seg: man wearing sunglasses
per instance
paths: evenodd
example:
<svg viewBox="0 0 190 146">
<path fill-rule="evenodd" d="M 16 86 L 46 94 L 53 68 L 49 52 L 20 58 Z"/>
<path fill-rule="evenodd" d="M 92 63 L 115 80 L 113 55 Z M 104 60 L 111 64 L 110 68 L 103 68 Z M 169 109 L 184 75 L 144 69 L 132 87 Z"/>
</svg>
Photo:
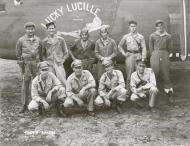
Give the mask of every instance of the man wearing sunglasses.
<svg viewBox="0 0 190 146">
<path fill-rule="evenodd" d="M 66 97 L 65 89 L 61 83 L 54 74 L 49 71 L 49 66 L 48 62 L 44 61 L 42 62 L 40 62 L 37 67 L 38 67 L 39 74 L 33 79 L 32 83 L 31 92 L 32 100 L 28 106 L 28 109 L 31 111 L 38 110 L 40 115 L 41 115 L 43 111 L 44 110 L 42 109 L 49 110 L 50 106 L 51 103 L 55 103 L 55 108 L 56 106 L 58 116 L 65 116 L 62 110 L 62 106 L 61 106 L 64 101 Z"/>
<path fill-rule="evenodd" d="M 137 69 L 136 71 L 132 73 L 130 82 L 131 92 L 132 90 L 131 101 L 132 101 L 136 102 L 138 99 L 147 98 L 145 97 L 149 96 L 149 110 L 152 112 L 156 112 L 155 107 L 154 109 L 155 100 L 158 90 L 156 86 L 156 82 L 155 75 L 152 69 L 150 68 L 146 68 L 146 62 L 141 59 L 137 59 L 139 60 L 136 60 L 137 65 Z"/>
<path fill-rule="evenodd" d="M 121 71 L 120 70 L 116 70 L 114 69 L 112 60 L 105 60 L 101 63 L 104 65 L 105 69 L 105 73 L 101 76 L 99 84 L 99 86 L 98 90 L 99 96 L 96 98 L 95 103 L 98 106 L 100 106 L 104 104 L 107 106 L 111 106 L 111 103 L 115 103 L 116 105 L 116 111 L 119 113 L 121 113 L 121 109 L 120 107 L 121 103 L 123 103 L 127 98 L 127 94 L 126 96 L 127 91 L 125 88 L 125 84 L 123 75 Z"/>
<path fill-rule="evenodd" d="M 66 92 L 68 97 L 66 99 L 64 103 L 64 107 L 67 108 L 74 106 L 74 102 L 75 103 L 80 107 L 83 107 L 85 101 L 87 104 L 87 109 L 88 113 L 90 116 L 94 116 L 96 114 L 93 112 L 94 108 L 93 103 L 96 96 L 96 88 L 95 90 L 96 85 L 95 81 L 91 73 L 87 70 L 83 70 L 82 63 L 82 61 L 78 59 L 76 59 L 72 62 L 71 67 L 74 71 L 68 78 L 66 84 Z"/>
</svg>

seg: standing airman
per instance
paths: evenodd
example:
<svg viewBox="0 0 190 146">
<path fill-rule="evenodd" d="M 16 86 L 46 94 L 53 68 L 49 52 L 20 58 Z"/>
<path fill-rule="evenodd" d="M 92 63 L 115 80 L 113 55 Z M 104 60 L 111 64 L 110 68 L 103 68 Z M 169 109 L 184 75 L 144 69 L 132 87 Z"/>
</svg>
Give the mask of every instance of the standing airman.
<svg viewBox="0 0 190 146">
<path fill-rule="evenodd" d="M 80 33 L 80 39 L 77 39 L 74 44 L 70 49 L 71 52 L 70 53 L 73 60 L 78 59 L 82 60 L 83 64 L 83 69 L 91 71 L 92 74 L 93 63 L 94 65 L 95 61 L 95 52 L 94 54 L 95 43 L 91 40 L 89 38 L 89 34 L 87 29 L 85 28 L 83 28 Z"/>
<path fill-rule="evenodd" d="M 64 39 L 65 38 L 59 37 L 56 33 L 56 26 L 54 22 L 49 22 L 51 23 L 47 23 L 46 25 L 48 33 L 48 35 L 42 42 L 42 52 L 43 60 L 47 60 L 50 65 L 50 71 L 54 73 L 64 86 L 65 86 L 66 82 L 66 75 L 65 70 L 63 64 L 68 57 L 69 55 L 66 43 Z"/>
<path fill-rule="evenodd" d="M 40 38 L 35 35 L 34 36 L 35 30 L 35 24 L 32 22 L 27 22 L 25 25 L 25 29 L 26 33 L 25 35 L 18 39 L 16 46 L 16 54 L 18 62 L 17 62 L 19 65 L 21 70 L 22 76 L 22 87 L 21 91 L 22 101 L 22 105 L 23 105 L 20 111 L 20 113 L 22 113 L 26 111 L 29 100 L 30 95 L 29 90 L 31 89 L 29 89 L 32 78 L 33 78 L 36 76 L 37 70 L 37 63 L 43 58 L 40 58 L 41 46 L 41 42 Z"/>
<path fill-rule="evenodd" d="M 164 21 L 160 20 L 157 20 L 155 24 L 156 28 L 156 31 L 150 35 L 149 39 L 149 43 L 150 55 L 151 55 L 150 60 L 151 67 L 155 73 L 156 77 L 160 80 L 160 79 L 163 80 L 164 86 L 164 90 L 165 92 L 168 96 L 169 102 L 172 103 L 174 102 L 174 99 L 172 95 L 173 93 L 173 89 L 172 84 L 170 79 L 169 66 L 170 65 L 169 54 L 172 49 L 172 42 L 171 35 L 166 32 L 165 28 Z"/>
<path fill-rule="evenodd" d="M 96 41 L 95 46 L 95 54 L 98 60 L 98 65 L 97 63 L 98 69 L 97 67 L 98 71 L 98 78 L 99 80 L 104 71 L 104 66 L 103 68 L 102 62 L 105 60 L 114 60 L 115 56 L 116 58 L 117 50 L 117 46 L 114 40 L 112 39 L 108 36 L 109 32 L 108 31 L 108 27 L 105 26 L 100 29 L 100 34 L 101 38 Z"/>
<path fill-rule="evenodd" d="M 129 90 L 130 79 L 131 75 L 135 70 L 136 65 L 135 64 L 137 59 L 142 58 L 145 60 L 147 55 L 147 53 L 145 41 L 144 36 L 138 33 L 137 30 L 137 22 L 132 20 L 133 21 L 129 21 L 129 28 L 130 32 L 128 34 L 124 35 L 120 42 L 118 46 L 118 49 L 122 55 L 127 59 L 125 59 L 126 71 L 127 83 L 127 87 Z"/>
</svg>

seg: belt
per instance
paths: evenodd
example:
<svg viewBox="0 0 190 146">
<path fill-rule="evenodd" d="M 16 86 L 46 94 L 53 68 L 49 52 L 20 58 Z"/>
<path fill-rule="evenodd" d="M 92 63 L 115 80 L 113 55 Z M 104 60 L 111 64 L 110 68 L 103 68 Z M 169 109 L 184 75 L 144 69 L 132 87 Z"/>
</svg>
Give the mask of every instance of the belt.
<svg viewBox="0 0 190 146">
<path fill-rule="evenodd" d="M 22 57 L 23 59 L 27 61 L 31 61 L 36 60 L 36 56 L 28 55 L 26 55 Z"/>
<path fill-rule="evenodd" d="M 140 53 L 140 51 L 136 50 L 127 50 L 127 52 L 135 54 Z"/>
<path fill-rule="evenodd" d="M 82 62 L 85 64 L 93 64 L 95 62 L 95 58 L 90 58 L 88 59 L 82 59 Z"/>
<path fill-rule="evenodd" d="M 168 53 L 168 50 L 164 49 L 156 49 L 152 51 L 167 51 Z"/>
</svg>

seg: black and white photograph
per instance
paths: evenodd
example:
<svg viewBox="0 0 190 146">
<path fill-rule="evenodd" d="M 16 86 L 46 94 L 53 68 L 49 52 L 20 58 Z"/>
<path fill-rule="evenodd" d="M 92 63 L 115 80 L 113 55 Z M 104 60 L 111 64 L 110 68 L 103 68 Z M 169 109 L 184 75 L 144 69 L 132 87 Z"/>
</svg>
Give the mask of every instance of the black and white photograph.
<svg viewBox="0 0 190 146">
<path fill-rule="evenodd" d="M 190 146 L 190 0 L 185 0 L 0 0 L 0 146 Z"/>
</svg>

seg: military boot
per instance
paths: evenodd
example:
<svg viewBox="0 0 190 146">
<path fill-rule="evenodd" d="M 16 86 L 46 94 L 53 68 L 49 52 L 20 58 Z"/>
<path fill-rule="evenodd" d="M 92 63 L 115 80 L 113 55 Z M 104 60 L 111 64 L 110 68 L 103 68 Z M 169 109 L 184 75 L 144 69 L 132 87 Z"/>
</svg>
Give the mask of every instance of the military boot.
<svg viewBox="0 0 190 146">
<path fill-rule="evenodd" d="M 40 101 L 39 103 L 39 106 L 38 111 L 39 115 L 42 115 L 43 113 L 43 105 Z"/>
<path fill-rule="evenodd" d="M 175 102 L 175 100 L 173 96 L 173 92 L 171 91 L 170 91 L 167 93 L 168 97 L 168 101 L 170 104 L 174 104 Z"/>
<path fill-rule="evenodd" d="M 95 112 L 91 111 L 87 111 L 87 115 L 94 117 L 96 115 Z"/>
<path fill-rule="evenodd" d="M 134 107 L 135 108 L 139 110 L 143 109 L 143 104 L 138 101 L 134 101 L 133 103 Z"/>
<path fill-rule="evenodd" d="M 150 112 L 155 113 L 157 112 L 156 108 L 152 107 L 149 106 L 148 108 Z"/>
<path fill-rule="evenodd" d="M 122 113 L 122 109 L 121 108 L 122 102 L 116 101 L 115 109 L 118 114 L 121 114 Z"/>
<path fill-rule="evenodd" d="M 23 105 L 19 112 L 20 113 L 24 113 L 27 109 L 27 105 Z"/>
<path fill-rule="evenodd" d="M 116 106 L 116 112 L 119 114 L 123 113 L 122 112 L 122 110 L 120 106 Z"/>
<path fill-rule="evenodd" d="M 58 102 L 57 100 L 55 104 L 56 108 L 56 112 L 59 117 L 67 117 L 66 113 L 64 113 L 64 111 L 63 107 L 62 102 L 61 103 L 58 99 Z"/>
</svg>

